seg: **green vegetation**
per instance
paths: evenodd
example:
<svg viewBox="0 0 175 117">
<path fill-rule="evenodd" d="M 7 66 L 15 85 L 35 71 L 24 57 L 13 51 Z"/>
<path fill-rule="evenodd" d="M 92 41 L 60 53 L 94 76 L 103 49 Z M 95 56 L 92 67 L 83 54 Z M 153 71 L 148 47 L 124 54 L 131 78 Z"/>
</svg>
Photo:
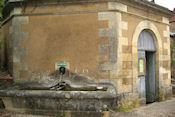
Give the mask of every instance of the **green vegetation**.
<svg viewBox="0 0 175 117">
<path fill-rule="evenodd" d="M 0 0 L 0 19 L 2 19 L 3 18 L 2 11 L 4 4 L 4 0 Z M 2 45 L 2 40 L 0 40 L 0 50 Z M 1 24 L 0 27 L 1 29 Z M 0 33 L 1 35 L 1 31 Z"/>
<path fill-rule="evenodd" d="M 62 116 L 55 115 L 55 117 L 65 117 L 65 115 L 60 115 Z"/>
<path fill-rule="evenodd" d="M 4 17 L 2 15 L 2 9 L 4 5 L 4 0 L 0 0 L 0 18 Z"/>
<path fill-rule="evenodd" d="M 175 44 L 172 44 L 170 45 L 171 49 L 171 56 L 174 54 L 175 54 Z M 171 62 L 173 64 L 175 64 L 175 58 L 171 57 Z"/>
<path fill-rule="evenodd" d="M 2 45 L 2 40 L 0 40 L 0 50 Z"/>
<path fill-rule="evenodd" d="M 123 107 L 118 110 L 118 112 L 123 112 L 128 111 L 137 107 L 134 105 L 131 106 L 127 107 Z"/>
</svg>

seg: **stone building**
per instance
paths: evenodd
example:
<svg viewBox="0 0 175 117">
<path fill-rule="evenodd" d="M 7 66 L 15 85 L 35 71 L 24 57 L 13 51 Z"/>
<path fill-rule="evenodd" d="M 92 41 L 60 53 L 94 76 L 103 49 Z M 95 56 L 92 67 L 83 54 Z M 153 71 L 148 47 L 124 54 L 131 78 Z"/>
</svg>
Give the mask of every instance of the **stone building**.
<svg viewBox="0 0 175 117">
<path fill-rule="evenodd" d="M 171 17 L 170 20 L 170 32 L 171 46 L 170 45 L 171 49 L 171 56 L 172 60 L 170 61 L 172 61 L 171 66 L 171 73 L 172 83 L 171 81 L 173 90 L 173 95 L 175 95 L 175 15 Z M 175 8 L 174 11 L 175 13 Z"/>
<path fill-rule="evenodd" d="M 127 107 L 135 105 L 140 105 L 152 102 L 164 100 L 170 98 L 172 94 L 170 64 L 170 42 L 169 19 L 174 13 L 165 8 L 145 0 L 73 0 L 69 1 L 63 0 L 7 0 L 3 11 L 4 16 L 1 39 L 3 42 L 3 47 L 1 50 L 1 66 L 7 66 L 8 70 L 12 76 L 15 83 L 22 84 L 39 84 L 44 86 L 48 85 L 51 86 L 61 78 L 72 86 L 87 86 L 103 84 L 104 87 L 110 85 L 111 89 L 104 97 L 109 96 L 104 99 L 110 99 L 111 94 L 115 100 L 108 105 L 100 105 L 102 110 L 108 109 Z M 7 109 L 17 111 L 13 108 L 30 108 L 26 106 L 19 106 L 9 107 L 15 103 L 13 97 L 16 93 L 21 98 L 20 96 L 29 96 L 34 95 L 33 92 L 26 94 L 27 92 L 14 91 L 13 88 L 7 90 L 1 90 L 0 95 Z M 58 70 L 61 66 L 66 68 L 66 73 L 62 76 Z M 67 99 L 73 95 L 66 94 Z M 95 92 L 100 95 L 105 92 Z M 64 110 L 72 110 L 67 107 L 65 107 Z M 41 96 L 45 97 L 43 91 Z M 20 101 L 15 98 L 15 102 Z M 115 106 L 110 106 L 113 102 Z M 57 92 L 50 95 L 54 95 L 60 91 Z M 89 108 L 83 110 L 88 111 Z M 11 98 L 5 98 L 9 96 Z M 66 102 L 62 105 L 66 105 Z"/>
<path fill-rule="evenodd" d="M 175 42 L 175 15 L 171 17 L 170 20 L 170 31 L 171 43 L 174 44 Z M 172 77 L 175 77 L 174 65 L 172 63 L 172 68 L 171 73 L 172 71 Z M 174 53 L 172 53 L 172 57 L 174 58 Z M 174 11 L 175 13 L 175 8 Z"/>
</svg>

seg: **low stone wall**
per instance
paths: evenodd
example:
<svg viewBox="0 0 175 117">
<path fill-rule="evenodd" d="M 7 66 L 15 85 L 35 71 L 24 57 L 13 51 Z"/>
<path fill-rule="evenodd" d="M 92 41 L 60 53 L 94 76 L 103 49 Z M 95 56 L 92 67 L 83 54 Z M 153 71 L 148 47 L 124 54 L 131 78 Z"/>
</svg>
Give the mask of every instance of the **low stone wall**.
<svg viewBox="0 0 175 117">
<path fill-rule="evenodd" d="M 28 90 L 0 90 L 0 98 L 1 96 L 5 106 L 6 111 L 7 110 L 13 112 L 23 113 L 36 114 L 40 114 L 44 113 L 53 114 L 63 110 L 65 111 L 68 110 L 72 112 L 86 112 L 91 111 L 95 113 L 101 112 L 112 109 L 117 106 L 116 105 L 116 95 L 106 91 L 54 91 Z"/>
<path fill-rule="evenodd" d="M 14 113 L 3 111 L 5 112 L 0 112 L 0 116 L 4 117 L 8 117 L 6 116 L 11 117 L 111 117 L 112 114 L 108 111 L 100 112 L 86 111 L 82 112 L 84 111 L 81 112 L 67 111 L 60 111 L 54 114 L 50 115 L 48 113 L 44 112 L 43 113 L 39 115 L 37 114 L 38 115 L 34 114 L 26 114 Z"/>
<path fill-rule="evenodd" d="M 139 105 L 139 99 L 137 94 L 129 93 L 123 93 L 118 95 L 116 101 L 117 99 L 117 106 L 116 111 L 122 109 L 123 108 L 138 107 Z"/>
<path fill-rule="evenodd" d="M 160 91 L 159 90 L 159 94 L 156 94 L 156 100 L 159 101 L 163 101 L 169 99 L 173 98 L 172 97 L 172 87 L 171 86 L 169 87 L 162 87 Z"/>
</svg>

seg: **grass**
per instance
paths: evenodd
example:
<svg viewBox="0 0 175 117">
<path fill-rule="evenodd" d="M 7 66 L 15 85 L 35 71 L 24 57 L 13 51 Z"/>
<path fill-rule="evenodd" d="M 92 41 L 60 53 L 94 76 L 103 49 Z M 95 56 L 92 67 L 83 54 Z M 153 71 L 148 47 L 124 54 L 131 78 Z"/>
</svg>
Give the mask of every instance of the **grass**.
<svg viewBox="0 0 175 117">
<path fill-rule="evenodd" d="M 137 107 L 134 105 L 133 106 L 125 107 L 120 108 L 118 111 L 119 112 L 123 112 L 131 110 Z"/>
<path fill-rule="evenodd" d="M 65 117 L 65 115 L 60 115 L 62 116 L 55 115 L 55 117 Z"/>
</svg>

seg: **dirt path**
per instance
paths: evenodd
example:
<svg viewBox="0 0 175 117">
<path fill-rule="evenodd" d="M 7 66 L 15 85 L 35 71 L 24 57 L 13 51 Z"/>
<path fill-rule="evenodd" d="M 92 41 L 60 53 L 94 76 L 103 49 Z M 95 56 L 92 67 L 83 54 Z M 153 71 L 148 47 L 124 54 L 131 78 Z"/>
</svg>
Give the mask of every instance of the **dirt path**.
<svg viewBox="0 0 175 117">
<path fill-rule="evenodd" d="M 113 112 L 112 117 L 175 117 L 175 98 L 172 98 L 172 100 L 170 100 L 163 102 L 157 102 L 152 104 L 146 105 L 146 106 L 131 110 L 127 112 L 114 113 Z"/>
</svg>

